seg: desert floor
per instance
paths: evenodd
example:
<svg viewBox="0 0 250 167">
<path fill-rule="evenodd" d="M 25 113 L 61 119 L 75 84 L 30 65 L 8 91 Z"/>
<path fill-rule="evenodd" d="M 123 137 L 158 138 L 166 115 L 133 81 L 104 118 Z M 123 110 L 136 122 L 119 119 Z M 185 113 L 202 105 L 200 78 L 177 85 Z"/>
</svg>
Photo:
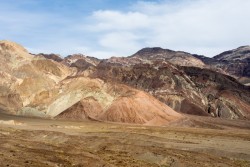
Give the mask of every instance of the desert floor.
<svg viewBox="0 0 250 167">
<path fill-rule="evenodd" d="M 88 167 L 103 166 L 119 166 L 117 167 L 130 166 L 144 167 L 151 166 L 178 167 L 184 166 L 191 167 L 206 167 L 218 166 L 225 167 L 230 166 L 239 167 L 241 166 L 250 167 L 250 123 L 246 121 L 233 121 L 211 118 L 190 116 L 182 121 L 173 123 L 165 127 L 157 127 L 110 123 L 94 122 L 88 121 L 80 122 L 57 120 L 51 120 L 32 118 L 25 118 L 0 114 L 0 166 L 35 166 L 33 167 L 56 166 L 60 167 L 69 166 L 84 166 Z"/>
</svg>

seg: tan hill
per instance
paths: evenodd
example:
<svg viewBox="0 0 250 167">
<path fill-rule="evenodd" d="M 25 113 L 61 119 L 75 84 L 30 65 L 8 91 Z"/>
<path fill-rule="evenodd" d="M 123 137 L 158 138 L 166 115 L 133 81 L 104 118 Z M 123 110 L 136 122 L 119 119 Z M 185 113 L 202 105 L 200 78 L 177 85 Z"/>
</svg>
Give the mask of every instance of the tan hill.
<svg viewBox="0 0 250 167">
<path fill-rule="evenodd" d="M 161 125 L 177 119 L 182 117 L 177 113 L 173 110 L 167 106 L 157 100 L 151 96 L 141 91 L 136 90 L 123 85 L 112 83 L 114 84 L 106 84 L 98 80 L 82 78 L 78 78 L 77 80 L 82 80 L 79 83 L 79 91 L 85 92 L 78 102 L 73 104 L 72 107 L 68 108 L 62 112 L 61 108 L 60 111 L 61 112 L 56 118 L 73 119 L 77 118 L 78 119 L 87 119 L 117 122 L 134 123 L 156 125 Z M 61 98 L 52 105 L 57 106 L 65 103 L 70 99 L 72 100 L 74 97 L 67 98 L 68 95 Z M 53 110 L 48 114 L 52 115 L 57 115 L 57 111 Z M 91 91 L 86 91 L 89 89 L 94 89 Z M 75 85 L 77 81 L 75 79 L 74 84 Z M 61 104 L 57 104 L 58 101 Z"/>
<path fill-rule="evenodd" d="M 10 112 L 15 113 L 22 107 L 30 104 L 34 99 L 35 95 L 45 90 L 53 88 L 55 84 L 56 84 L 68 76 L 75 72 L 74 71 L 59 63 L 43 58 L 35 57 L 27 52 L 23 47 L 15 43 L 7 41 L 0 41 L 0 59 L 1 67 L 0 72 L 2 77 L 0 82 L 1 94 L 1 99 L 0 106 L 1 110 Z"/>
</svg>

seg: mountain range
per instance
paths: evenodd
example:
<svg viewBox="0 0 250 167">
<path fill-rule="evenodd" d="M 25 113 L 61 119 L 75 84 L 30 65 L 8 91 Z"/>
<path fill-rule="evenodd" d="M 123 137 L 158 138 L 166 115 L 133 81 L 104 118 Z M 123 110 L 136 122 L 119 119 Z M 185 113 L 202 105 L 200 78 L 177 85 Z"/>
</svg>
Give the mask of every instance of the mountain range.
<svg viewBox="0 0 250 167">
<path fill-rule="evenodd" d="M 153 125 L 163 125 L 183 119 L 189 114 L 210 117 L 219 117 L 227 119 L 250 119 L 250 46 L 245 46 L 225 52 L 211 58 L 199 55 L 159 48 L 145 48 L 128 57 L 112 57 L 108 59 L 100 59 L 80 54 L 74 54 L 63 58 L 59 55 L 55 54 L 31 54 L 22 46 L 14 42 L 4 40 L 0 42 L 0 112 L 17 115 L 58 119 L 88 120 Z"/>
</svg>

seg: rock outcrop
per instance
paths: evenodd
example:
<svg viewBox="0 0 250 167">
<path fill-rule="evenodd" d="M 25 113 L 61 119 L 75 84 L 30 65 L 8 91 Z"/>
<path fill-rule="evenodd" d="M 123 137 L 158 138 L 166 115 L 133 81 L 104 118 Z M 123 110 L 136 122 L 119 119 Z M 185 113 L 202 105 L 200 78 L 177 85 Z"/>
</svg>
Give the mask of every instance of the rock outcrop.
<svg viewBox="0 0 250 167">
<path fill-rule="evenodd" d="M 235 78 L 207 69 L 202 69 L 195 67 L 182 67 L 185 72 L 191 79 L 196 85 L 196 86 L 205 97 L 207 97 L 208 107 L 207 111 L 214 116 L 225 118 L 234 119 L 250 119 L 250 87 L 245 86 L 238 82 Z"/>
<path fill-rule="evenodd" d="M 226 74 L 231 76 L 235 78 L 241 82 L 241 83 L 246 85 L 250 85 L 250 46 L 243 46 L 236 49 L 226 51 L 212 58 L 201 56 L 196 55 L 196 57 L 203 61 L 206 65 L 206 68 Z"/>
<path fill-rule="evenodd" d="M 240 47 L 232 50 L 226 51 L 218 55 L 213 57 L 214 59 L 218 60 L 222 60 L 233 61 L 242 60 L 249 59 L 250 57 L 250 46 L 242 46 Z"/>
</svg>

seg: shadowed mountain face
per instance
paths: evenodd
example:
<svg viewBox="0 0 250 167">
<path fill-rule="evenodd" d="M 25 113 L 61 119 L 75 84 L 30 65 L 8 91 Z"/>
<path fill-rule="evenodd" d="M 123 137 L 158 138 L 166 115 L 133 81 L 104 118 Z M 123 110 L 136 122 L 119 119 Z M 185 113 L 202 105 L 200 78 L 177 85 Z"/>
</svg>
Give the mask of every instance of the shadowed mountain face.
<svg viewBox="0 0 250 167">
<path fill-rule="evenodd" d="M 167 62 L 151 62 L 154 64 L 139 64 L 128 66 L 121 66 L 114 63 L 109 63 L 103 60 L 97 67 L 95 73 L 92 74 L 92 77 L 96 78 L 100 78 L 107 81 L 113 81 L 126 84 L 149 93 L 175 110 L 178 111 L 189 114 L 204 115 L 209 115 L 206 111 L 207 105 L 207 101 L 195 86 L 195 85 L 186 74 L 182 71 L 176 68 L 174 65 Z M 188 105 L 188 107 L 184 106 Z"/>
<path fill-rule="evenodd" d="M 226 51 L 212 58 L 209 58 L 202 56 L 195 55 L 195 57 L 201 60 L 206 64 L 207 68 L 224 73 L 228 75 L 230 75 L 237 79 L 241 83 L 246 85 L 250 85 L 250 46 L 243 46 L 236 49 Z"/>
<path fill-rule="evenodd" d="M 112 63 L 108 60 L 102 62 L 98 65 L 96 70 L 91 76 L 95 78 L 101 78 L 108 81 L 113 81 L 126 84 L 149 93 L 175 110 L 183 113 L 207 116 L 221 117 L 225 118 L 236 119 L 240 118 L 241 119 L 250 118 L 250 91 L 249 87 L 242 85 L 235 79 L 231 77 L 211 70 L 198 68 L 199 67 L 179 66 L 174 66 L 173 64 L 166 62 L 152 61 L 148 64 L 139 64 L 128 66 L 121 66 L 120 63 Z M 121 61 L 125 61 L 124 57 Z"/>
<path fill-rule="evenodd" d="M 226 51 L 214 57 L 214 59 L 219 60 L 225 60 L 232 61 L 241 60 L 245 60 L 250 58 L 250 46 L 243 46 L 236 49 L 227 51 Z"/>
<path fill-rule="evenodd" d="M 208 113 L 219 116 L 219 117 L 236 119 L 240 118 L 241 119 L 250 118 L 250 87 L 240 84 L 235 78 L 207 69 L 202 69 L 195 67 L 181 67 L 184 71 L 191 79 L 196 85 L 196 86 L 205 97 L 207 97 L 208 105 Z"/>
</svg>

